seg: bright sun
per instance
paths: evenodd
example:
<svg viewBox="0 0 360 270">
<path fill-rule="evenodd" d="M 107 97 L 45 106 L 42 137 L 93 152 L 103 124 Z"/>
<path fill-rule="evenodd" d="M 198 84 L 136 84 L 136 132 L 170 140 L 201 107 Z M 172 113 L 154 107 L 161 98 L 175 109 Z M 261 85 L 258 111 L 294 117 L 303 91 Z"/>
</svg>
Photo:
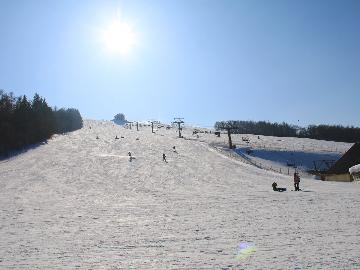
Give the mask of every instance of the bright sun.
<svg viewBox="0 0 360 270">
<path fill-rule="evenodd" d="M 128 54 L 136 43 L 136 37 L 134 32 L 132 28 L 129 24 L 122 22 L 119 20 L 114 20 L 106 26 L 102 31 L 102 37 L 106 50 L 111 53 L 118 54 Z"/>
</svg>

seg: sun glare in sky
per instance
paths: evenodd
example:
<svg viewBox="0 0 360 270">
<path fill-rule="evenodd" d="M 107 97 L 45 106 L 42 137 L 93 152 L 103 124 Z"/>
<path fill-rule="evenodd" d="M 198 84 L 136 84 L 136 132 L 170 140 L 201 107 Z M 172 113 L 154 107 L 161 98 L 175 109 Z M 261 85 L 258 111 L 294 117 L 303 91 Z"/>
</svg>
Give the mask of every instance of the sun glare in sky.
<svg viewBox="0 0 360 270">
<path fill-rule="evenodd" d="M 136 43 L 136 36 L 132 27 L 128 23 L 120 21 L 119 19 L 115 19 L 108 24 L 102 31 L 102 38 L 106 51 L 113 54 L 119 54 L 126 55 L 132 50 Z"/>
</svg>

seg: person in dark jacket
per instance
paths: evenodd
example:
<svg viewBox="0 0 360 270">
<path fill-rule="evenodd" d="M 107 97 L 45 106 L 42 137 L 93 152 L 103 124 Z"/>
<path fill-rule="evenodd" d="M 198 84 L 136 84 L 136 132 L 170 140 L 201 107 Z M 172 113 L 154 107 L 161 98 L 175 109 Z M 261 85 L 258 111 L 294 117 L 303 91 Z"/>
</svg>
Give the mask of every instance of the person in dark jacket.
<svg viewBox="0 0 360 270">
<path fill-rule="evenodd" d="M 300 191 L 299 187 L 300 179 L 298 172 L 294 172 L 294 185 L 295 191 Z"/>
<path fill-rule="evenodd" d="M 273 182 L 272 187 L 274 191 L 277 191 L 277 183 L 275 182 Z"/>
<path fill-rule="evenodd" d="M 277 187 L 277 183 L 275 182 L 273 182 L 272 187 L 274 191 L 282 192 L 287 190 L 285 189 L 287 188 L 279 188 Z"/>
</svg>

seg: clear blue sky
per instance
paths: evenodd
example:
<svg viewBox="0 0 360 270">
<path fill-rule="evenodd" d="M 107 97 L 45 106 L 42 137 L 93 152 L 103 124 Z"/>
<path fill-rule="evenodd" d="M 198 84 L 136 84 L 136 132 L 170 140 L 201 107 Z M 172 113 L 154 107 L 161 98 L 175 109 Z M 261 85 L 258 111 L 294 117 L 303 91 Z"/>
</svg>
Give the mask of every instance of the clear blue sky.
<svg viewBox="0 0 360 270">
<path fill-rule="evenodd" d="M 218 120 L 266 120 L 304 125 L 325 123 L 360 126 L 360 0 L 304 0 L 300 1 L 284 0 L 231 0 L 101 1 L 62 1 L 0 0 L 0 89 L 13 92 L 17 96 L 24 94 L 30 96 L 37 92 L 46 99 L 51 106 L 78 108 L 85 119 L 111 119 L 116 113 L 123 112 L 129 120 L 159 119 L 165 121 L 171 121 L 173 117 L 184 117 L 186 122 L 209 126 Z M 104 44 L 99 41 L 99 31 L 115 18 L 119 18 L 133 27 L 137 42 L 128 55 L 112 55 L 104 51 Z"/>
</svg>

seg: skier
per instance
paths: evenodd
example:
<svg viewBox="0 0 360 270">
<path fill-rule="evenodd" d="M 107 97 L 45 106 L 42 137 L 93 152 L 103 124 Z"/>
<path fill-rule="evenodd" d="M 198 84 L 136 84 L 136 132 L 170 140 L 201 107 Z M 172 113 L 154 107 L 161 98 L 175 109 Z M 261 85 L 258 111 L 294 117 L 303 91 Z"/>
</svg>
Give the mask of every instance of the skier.
<svg viewBox="0 0 360 270">
<path fill-rule="evenodd" d="M 298 172 L 294 172 L 294 183 L 295 191 L 300 191 L 299 187 L 300 179 Z"/>
<path fill-rule="evenodd" d="M 164 152 L 163 155 L 163 161 L 167 163 L 166 156 Z"/>
<path fill-rule="evenodd" d="M 131 152 L 128 152 L 129 160 L 131 163 L 133 158 Z"/>
<path fill-rule="evenodd" d="M 175 146 L 173 146 L 173 152 L 177 153 Z"/>
</svg>

